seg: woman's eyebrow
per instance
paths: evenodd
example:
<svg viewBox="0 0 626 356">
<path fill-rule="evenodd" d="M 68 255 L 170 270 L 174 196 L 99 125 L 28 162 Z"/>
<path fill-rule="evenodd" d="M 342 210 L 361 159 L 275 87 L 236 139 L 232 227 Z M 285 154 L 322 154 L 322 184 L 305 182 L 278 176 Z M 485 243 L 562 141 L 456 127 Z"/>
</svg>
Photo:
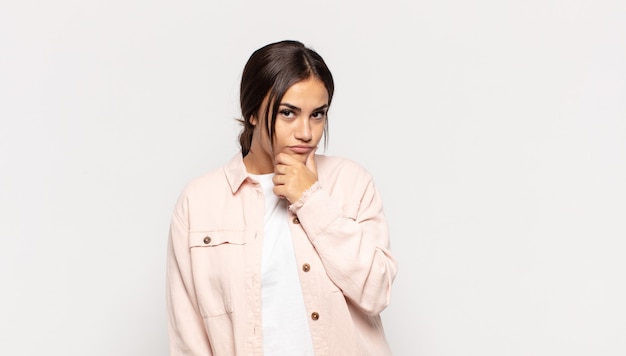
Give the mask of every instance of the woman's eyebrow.
<svg viewBox="0 0 626 356">
<path fill-rule="evenodd" d="M 298 107 L 294 105 L 287 103 L 280 103 L 280 106 L 285 106 L 292 110 L 297 111 L 301 111 L 301 108 Z M 313 110 L 314 111 L 319 111 L 328 108 L 328 104 L 325 104 Z"/>
<path fill-rule="evenodd" d="M 318 111 L 327 109 L 329 105 L 327 104 L 325 104 L 315 109 L 314 111 Z"/>
<path fill-rule="evenodd" d="M 292 110 L 297 111 L 301 111 L 301 109 L 294 105 L 287 103 L 280 103 L 280 106 L 285 106 Z"/>
</svg>

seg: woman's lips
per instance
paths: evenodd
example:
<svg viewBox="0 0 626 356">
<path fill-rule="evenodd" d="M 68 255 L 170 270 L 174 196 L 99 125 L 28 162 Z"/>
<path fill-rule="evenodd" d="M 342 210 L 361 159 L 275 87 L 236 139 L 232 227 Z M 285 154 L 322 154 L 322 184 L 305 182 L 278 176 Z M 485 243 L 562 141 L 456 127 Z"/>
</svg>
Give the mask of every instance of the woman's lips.
<svg viewBox="0 0 626 356">
<path fill-rule="evenodd" d="M 299 154 L 304 154 L 309 153 L 315 148 L 311 146 L 289 146 L 289 149 L 293 152 Z"/>
</svg>

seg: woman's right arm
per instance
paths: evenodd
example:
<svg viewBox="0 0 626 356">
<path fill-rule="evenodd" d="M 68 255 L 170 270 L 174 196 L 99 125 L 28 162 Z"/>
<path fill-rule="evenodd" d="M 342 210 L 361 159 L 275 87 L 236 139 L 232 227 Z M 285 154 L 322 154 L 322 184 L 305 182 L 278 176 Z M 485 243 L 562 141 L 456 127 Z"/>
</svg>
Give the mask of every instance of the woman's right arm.
<svg viewBox="0 0 626 356">
<path fill-rule="evenodd" d="M 187 200 L 183 194 L 177 203 L 171 220 L 168 243 L 166 281 L 166 301 L 168 317 L 168 324 L 170 355 L 174 356 L 193 355 L 212 356 L 211 348 L 204 325 L 203 319 L 198 310 L 194 285 L 192 276 L 189 245 L 188 208 Z"/>
</svg>

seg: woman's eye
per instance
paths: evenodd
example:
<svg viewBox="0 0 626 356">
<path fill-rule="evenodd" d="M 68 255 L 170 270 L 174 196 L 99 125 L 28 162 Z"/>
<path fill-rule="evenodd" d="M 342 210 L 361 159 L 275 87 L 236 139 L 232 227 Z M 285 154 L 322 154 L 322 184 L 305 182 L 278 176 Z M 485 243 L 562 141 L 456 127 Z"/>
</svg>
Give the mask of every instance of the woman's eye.
<svg viewBox="0 0 626 356">
<path fill-rule="evenodd" d="M 293 116 L 293 111 L 285 109 L 286 110 L 281 110 L 280 113 L 282 116 L 287 117 L 288 117 L 288 118 Z"/>
<path fill-rule="evenodd" d="M 326 115 L 326 113 L 324 112 L 317 112 L 313 113 L 312 117 L 315 119 L 324 119 Z"/>
</svg>

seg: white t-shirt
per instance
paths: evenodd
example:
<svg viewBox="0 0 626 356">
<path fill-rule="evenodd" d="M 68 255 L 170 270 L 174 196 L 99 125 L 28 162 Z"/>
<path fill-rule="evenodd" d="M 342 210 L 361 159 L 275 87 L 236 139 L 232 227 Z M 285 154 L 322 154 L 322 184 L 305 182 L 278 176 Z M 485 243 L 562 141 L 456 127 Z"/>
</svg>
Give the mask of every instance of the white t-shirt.
<svg viewBox="0 0 626 356">
<path fill-rule="evenodd" d="M 314 356 L 306 310 L 304 305 L 291 234 L 288 223 L 288 200 L 277 197 L 273 192 L 274 185 L 272 181 L 274 174 L 256 175 L 251 175 L 252 179 L 258 180 L 263 189 L 265 202 L 264 227 L 264 236 L 262 258 L 262 281 L 261 286 L 262 306 L 263 344 L 264 356 Z"/>
</svg>

